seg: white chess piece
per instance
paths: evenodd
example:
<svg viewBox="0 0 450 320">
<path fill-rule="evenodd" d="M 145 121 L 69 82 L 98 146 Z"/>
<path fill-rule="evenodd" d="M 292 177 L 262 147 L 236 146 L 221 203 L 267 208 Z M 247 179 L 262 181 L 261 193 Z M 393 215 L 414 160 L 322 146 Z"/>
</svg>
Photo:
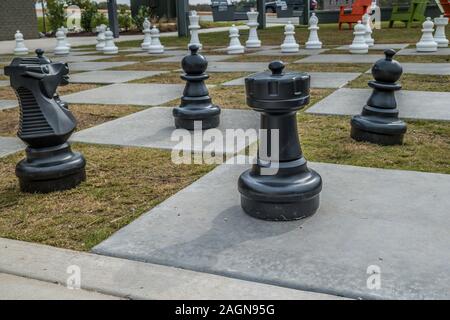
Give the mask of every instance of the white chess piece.
<svg viewBox="0 0 450 320">
<path fill-rule="evenodd" d="M 153 54 L 160 54 L 164 53 L 164 46 L 161 44 L 160 39 L 160 33 L 158 28 L 154 25 L 152 29 L 151 30 L 151 43 L 148 50 L 148 53 Z"/>
<path fill-rule="evenodd" d="M 69 54 L 70 50 L 70 48 L 66 45 L 65 36 L 64 32 L 62 28 L 58 28 L 58 29 L 55 35 L 57 40 L 55 49 L 54 50 L 54 54 L 57 55 L 65 55 Z"/>
<path fill-rule="evenodd" d="M 115 45 L 114 40 L 113 33 L 110 29 L 109 26 L 106 30 L 105 35 L 105 45 L 103 49 L 103 53 L 106 54 L 117 54 L 118 52 L 118 47 Z"/>
<path fill-rule="evenodd" d="M 364 25 L 366 29 L 365 32 L 365 40 L 366 44 L 370 47 L 373 47 L 374 45 L 374 40 L 372 37 L 372 30 L 370 22 L 370 17 L 367 13 L 362 16 L 362 22 Z"/>
<path fill-rule="evenodd" d="M 230 42 L 226 52 L 229 54 L 241 54 L 245 52 L 245 48 L 241 45 L 239 38 L 240 37 L 238 28 L 233 24 L 231 28 L 229 30 L 229 34 Z"/>
<path fill-rule="evenodd" d="M 14 55 L 27 55 L 28 53 L 28 47 L 27 49 L 24 43 L 24 38 L 22 33 L 18 30 L 17 30 L 15 34 L 15 39 L 16 45 L 14 51 Z"/>
<path fill-rule="evenodd" d="M 60 28 L 63 30 L 65 39 L 65 44 L 69 49 L 69 50 L 71 49 L 71 45 L 68 40 L 67 37 L 67 36 L 69 29 L 63 26 Z"/>
<path fill-rule="evenodd" d="M 308 49 L 321 49 L 322 47 L 322 42 L 320 42 L 318 35 L 318 30 L 321 29 L 317 26 L 319 21 L 315 13 L 311 13 L 311 16 L 309 20 L 309 26 L 308 30 L 310 31 L 308 40 L 305 45 L 307 50 Z"/>
<path fill-rule="evenodd" d="M 249 36 L 247 41 L 246 42 L 246 47 L 249 48 L 260 48 L 261 46 L 261 42 L 258 37 L 257 30 L 258 25 L 259 27 L 259 23 L 257 21 L 259 13 L 252 8 L 251 11 L 247 12 L 248 21 L 247 25 L 249 28 Z"/>
<path fill-rule="evenodd" d="M 416 51 L 419 52 L 433 52 L 437 51 L 437 47 L 438 45 L 434 40 L 433 35 L 434 27 L 434 23 L 432 22 L 430 17 L 427 17 L 425 22 L 422 25 L 422 36 L 420 40 L 416 45 Z"/>
<path fill-rule="evenodd" d="M 97 40 L 96 49 L 98 51 L 103 51 L 103 50 L 105 46 L 105 37 L 106 25 L 102 24 L 99 26 L 97 26 L 97 32 L 98 32 L 96 40 Z"/>
<path fill-rule="evenodd" d="M 299 51 L 299 45 L 296 41 L 295 36 L 295 26 L 289 20 L 285 27 L 285 38 L 283 43 L 281 46 L 281 52 L 284 53 L 294 53 Z"/>
<path fill-rule="evenodd" d="M 352 43 L 349 47 L 349 49 L 350 53 L 359 54 L 363 54 L 368 53 L 368 49 L 369 47 L 366 42 L 365 39 L 366 27 L 362 24 L 360 20 L 359 20 L 357 24 L 355 25 L 353 35 L 354 33 L 354 38 Z"/>
<path fill-rule="evenodd" d="M 198 31 L 200 28 L 199 21 L 200 17 L 194 9 L 190 14 L 189 17 L 189 23 L 190 37 L 191 35 L 190 41 L 188 45 L 188 49 L 191 45 L 197 45 L 200 51 L 202 49 L 202 45 L 200 42 Z"/>
<path fill-rule="evenodd" d="M 151 24 L 147 17 L 145 19 L 143 25 L 144 40 L 143 41 L 141 45 L 141 48 L 145 51 L 147 51 L 148 50 L 150 45 L 151 45 Z"/>
<path fill-rule="evenodd" d="M 445 31 L 445 27 L 447 26 L 449 22 L 449 18 L 445 17 L 442 14 L 439 18 L 434 18 L 434 22 L 436 26 L 436 28 L 434 36 L 434 40 L 438 45 L 439 48 L 444 48 L 448 47 L 449 41 L 446 37 Z"/>
</svg>

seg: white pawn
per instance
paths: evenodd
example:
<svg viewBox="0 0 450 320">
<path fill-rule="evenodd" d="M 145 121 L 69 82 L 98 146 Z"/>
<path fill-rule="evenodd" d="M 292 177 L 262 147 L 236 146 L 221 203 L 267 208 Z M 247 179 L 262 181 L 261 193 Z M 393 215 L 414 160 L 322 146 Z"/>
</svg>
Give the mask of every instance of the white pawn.
<svg viewBox="0 0 450 320">
<path fill-rule="evenodd" d="M 241 54 L 245 52 L 245 48 L 241 45 L 239 38 L 240 37 L 238 28 L 233 24 L 231 28 L 229 30 L 229 34 L 230 42 L 226 52 L 229 54 Z"/>
<path fill-rule="evenodd" d="M 299 51 L 299 45 L 296 41 L 295 36 L 295 27 L 289 20 L 285 27 L 285 38 L 283 43 L 281 46 L 281 52 L 284 53 L 294 53 Z"/>
<path fill-rule="evenodd" d="M 114 40 L 113 33 L 110 29 L 109 26 L 106 30 L 105 35 L 105 45 L 103 49 L 103 53 L 106 54 L 117 54 L 118 52 L 118 47 L 115 45 Z"/>
<path fill-rule="evenodd" d="M 202 45 L 200 42 L 199 38 L 198 31 L 200 28 L 199 21 L 200 17 L 194 9 L 189 16 L 189 28 L 191 37 L 190 41 L 188 45 L 188 49 L 191 45 L 197 45 L 199 48 L 200 51 L 202 49 Z"/>
<path fill-rule="evenodd" d="M 311 13 L 311 16 L 309 20 L 309 27 L 308 29 L 310 32 L 308 40 L 305 45 L 307 50 L 308 49 L 321 49 L 322 47 L 322 42 L 320 42 L 318 35 L 318 30 L 321 29 L 317 26 L 319 21 L 315 13 Z"/>
<path fill-rule="evenodd" d="M 449 18 L 445 17 L 442 15 L 438 18 L 434 18 L 434 22 L 436 26 L 436 28 L 434 36 L 434 40 L 438 45 L 439 48 L 444 48 L 448 47 L 449 41 L 446 37 L 445 31 L 445 27 L 447 26 L 449 22 Z"/>
<path fill-rule="evenodd" d="M 258 37 L 257 30 L 258 25 L 259 27 L 259 23 L 257 21 L 259 13 L 252 8 L 251 11 L 247 12 L 248 21 L 247 25 L 250 29 L 249 30 L 249 36 L 247 41 L 246 42 L 246 47 L 249 48 L 257 48 L 261 47 L 261 42 Z"/>
<path fill-rule="evenodd" d="M 24 38 L 22 33 L 18 30 L 17 30 L 15 34 L 15 39 L 16 45 L 14 51 L 14 55 L 24 55 L 28 54 L 28 47 L 27 49 L 24 43 Z"/>
<path fill-rule="evenodd" d="M 54 50 L 54 54 L 57 55 L 65 55 L 69 54 L 70 50 L 70 48 L 66 45 L 65 36 L 64 32 L 62 28 L 58 28 L 58 30 L 56 33 L 56 40 L 57 38 L 56 46 Z"/>
<path fill-rule="evenodd" d="M 99 25 L 101 26 L 97 26 L 97 30 L 98 34 L 96 40 L 97 40 L 96 49 L 98 51 L 103 51 L 103 50 L 105 46 L 105 36 L 106 26 L 103 24 Z"/>
<path fill-rule="evenodd" d="M 373 47 L 374 45 L 374 40 L 372 37 L 372 30 L 370 22 L 370 17 L 367 13 L 362 16 L 362 22 L 364 25 L 366 29 L 365 34 L 365 40 L 366 44 L 370 47 Z"/>
<path fill-rule="evenodd" d="M 144 40 L 143 41 L 141 45 L 141 48 L 146 51 L 148 50 L 151 43 L 151 24 L 147 17 L 145 19 L 143 25 Z"/>
<path fill-rule="evenodd" d="M 434 40 L 433 35 L 434 27 L 434 23 L 432 22 L 430 17 L 427 17 L 425 22 L 422 25 L 422 36 L 420 40 L 416 45 L 416 51 L 421 52 L 433 52 L 437 51 L 437 47 L 438 45 Z"/>
<path fill-rule="evenodd" d="M 160 54 L 164 53 L 164 47 L 161 43 L 159 37 L 160 39 L 160 33 L 158 28 L 155 27 L 157 26 L 153 26 L 153 27 L 151 30 L 151 43 L 148 50 L 148 53 L 153 54 Z"/>
<path fill-rule="evenodd" d="M 360 20 L 359 20 L 357 24 L 355 25 L 353 35 L 354 33 L 354 38 L 352 43 L 349 47 L 349 49 L 350 53 L 359 54 L 363 54 L 368 53 L 368 49 L 369 47 L 366 42 L 365 39 L 366 27 L 362 24 Z"/>
</svg>

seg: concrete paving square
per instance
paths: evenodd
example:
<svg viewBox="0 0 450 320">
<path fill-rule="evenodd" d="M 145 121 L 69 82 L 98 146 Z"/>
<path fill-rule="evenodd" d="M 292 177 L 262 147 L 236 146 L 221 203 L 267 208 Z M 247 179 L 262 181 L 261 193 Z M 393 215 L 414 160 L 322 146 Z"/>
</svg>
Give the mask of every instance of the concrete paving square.
<svg viewBox="0 0 450 320">
<path fill-rule="evenodd" d="M 424 56 L 431 55 L 431 56 L 438 55 L 450 55 L 450 48 L 438 48 L 438 51 L 434 52 L 418 52 L 417 53 L 416 48 L 407 48 L 409 49 L 404 49 L 397 52 L 397 55 L 420 55 Z"/>
<path fill-rule="evenodd" d="M 6 109 L 13 108 L 17 106 L 18 106 L 18 104 L 17 100 L 0 100 L 0 110 Z"/>
<path fill-rule="evenodd" d="M 308 72 L 311 77 L 311 88 L 339 88 L 345 85 L 349 82 L 357 78 L 361 73 L 351 73 L 329 72 Z M 227 86 L 241 86 L 245 85 L 245 77 L 240 78 L 223 83 L 222 85 Z"/>
<path fill-rule="evenodd" d="M 201 140 L 192 140 L 194 134 L 186 130 L 176 130 L 172 113 L 172 108 L 164 107 L 154 107 L 116 120 L 104 123 L 95 127 L 80 131 L 73 136 L 72 140 L 89 143 L 105 144 L 170 149 L 202 152 L 210 143 L 197 143 Z M 205 131 L 212 132 L 219 130 L 225 137 L 226 133 L 225 129 L 257 129 L 259 126 L 259 116 L 256 112 L 244 110 L 234 110 L 222 109 L 221 116 L 221 122 L 219 128 Z M 252 139 L 238 138 L 236 146 L 222 145 L 214 150 L 218 153 L 225 154 L 233 154 L 243 149 L 248 145 L 256 141 L 256 136 Z M 183 144 L 181 139 L 186 139 L 187 143 Z"/>
<path fill-rule="evenodd" d="M 208 64 L 207 72 L 257 72 L 264 71 L 268 69 L 268 63 L 264 62 L 213 62 Z"/>
<path fill-rule="evenodd" d="M 410 44 L 381 44 L 375 43 L 374 46 L 370 47 L 369 46 L 369 50 L 384 50 L 389 49 L 400 50 L 405 48 Z M 349 50 L 349 45 L 345 45 L 337 48 L 335 49 L 342 50 Z"/>
<path fill-rule="evenodd" d="M 106 70 L 102 71 L 94 71 L 72 74 L 74 75 L 70 75 L 70 83 L 97 83 L 101 84 L 122 83 L 138 79 L 159 75 L 166 72 L 164 71 L 135 71 Z"/>
<path fill-rule="evenodd" d="M 123 61 L 121 62 L 77 62 L 69 63 L 69 69 L 72 71 L 90 71 L 103 70 L 118 67 L 129 65 L 137 63 L 136 61 Z"/>
<path fill-rule="evenodd" d="M 0 137 L 0 157 L 3 157 L 16 152 L 24 149 L 25 148 L 25 144 L 19 139 L 15 137 Z"/>
<path fill-rule="evenodd" d="M 144 84 L 130 83 L 128 84 L 115 84 L 92 89 L 70 94 L 63 97 L 64 100 L 70 103 L 103 104 L 130 105 L 157 106 L 182 96 L 184 85 L 180 84 Z"/>
<path fill-rule="evenodd" d="M 259 56 L 292 56 L 311 55 L 316 55 L 324 52 L 328 50 L 329 49 L 300 49 L 299 52 L 293 53 L 282 53 L 280 48 L 276 49 L 268 50 L 257 51 L 248 55 L 254 56 L 258 55 Z"/>
<path fill-rule="evenodd" d="M 396 93 L 397 103 L 399 110 L 399 117 L 404 118 L 450 121 L 450 92 L 438 92 L 416 91 L 402 90 Z M 341 88 L 309 108 L 306 112 L 316 114 L 341 115 L 353 115 L 361 113 L 363 107 L 372 93 L 372 89 L 361 89 Z"/>
<path fill-rule="evenodd" d="M 449 197 L 450 175 L 397 170 L 389 170 L 310 162 L 310 167 L 320 173 L 324 182 L 319 211 L 308 219 L 289 222 L 271 222 L 254 219 L 243 212 L 237 187 L 238 177 L 249 165 L 221 165 L 116 233 L 93 249 L 95 253 L 209 273 L 286 287 L 354 298 L 411 299 L 450 299 L 450 279 L 448 265 L 450 236 Z M 381 286 L 376 290 L 367 287 L 368 279 L 373 272 L 380 272 Z"/>
<path fill-rule="evenodd" d="M 0 87 L 10 86 L 8 85 L 10 85 L 10 81 L 8 80 L 0 80 Z"/>
<path fill-rule="evenodd" d="M 168 62 L 168 63 L 172 62 L 181 63 L 181 60 L 185 57 L 183 56 L 170 56 L 168 57 L 162 58 L 154 60 L 148 61 L 148 63 L 164 63 Z M 228 55 L 205 55 L 205 59 L 206 58 L 208 62 L 219 62 L 227 60 L 232 58 L 232 56 Z"/>
<path fill-rule="evenodd" d="M 384 55 L 370 54 L 323 54 L 319 55 L 314 55 L 306 57 L 295 62 L 296 63 L 373 63 L 382 58 L 384 58 Z"/>
<path fill-rule="evenodd" d="M 70 63 L 77 62 L 86 62 L 98 60 L 111 58 L 115 56 L 101 55 L 78 55 L 72 56 L 74 55 L 70 55 L 68 56 L 62 56 L 58 57 L 58 56 L 52 58 L 51 60 L 55 62 L 59 61 L 64 62 Z"/>
</svg>

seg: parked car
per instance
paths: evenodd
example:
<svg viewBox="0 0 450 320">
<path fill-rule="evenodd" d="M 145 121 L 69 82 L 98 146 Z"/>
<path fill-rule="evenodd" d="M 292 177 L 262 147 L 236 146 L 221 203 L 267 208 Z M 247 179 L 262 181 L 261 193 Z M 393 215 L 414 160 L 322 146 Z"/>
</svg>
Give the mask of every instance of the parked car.
<svg viewBox="0 0 450 320">
<path fill-rule="evenodd" d="M 277 0 L 279 1 L 272 1 L 266 2 L 266 12 L 269 13 L 274 13 L 277 11 L 277 7 L 285 7 L 289 5 L 294 7 L 294 10 L 296 10 L 303 6 L 304 2 L 303 0 L 289 0 L 281 1 Z M 318 5 L 318 4 L 317 0 L 310 0 L 310 10 L 316 10 Z"/>
</svg>

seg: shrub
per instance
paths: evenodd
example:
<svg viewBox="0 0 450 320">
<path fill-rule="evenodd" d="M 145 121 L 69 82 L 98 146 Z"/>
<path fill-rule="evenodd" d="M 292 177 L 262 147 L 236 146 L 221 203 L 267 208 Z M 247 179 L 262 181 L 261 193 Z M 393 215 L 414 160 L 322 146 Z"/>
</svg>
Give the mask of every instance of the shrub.
<svg viewBox="0 0 450 320">
<path fill-rule="evenodd" d="M 130 13 L 124 8 L 121 8 L 119 13 L 118 15 L 118 19 L 119 27 L 124 30 L 127 31 L 131 28 L 132 24 L 132 21 Z"/>
<path fill-rule="evenodd" d="M 107 17 L 102 13 L 98 13 L 98 11 L 94 18 L 92 24 L 93 27 L 99 26 L 99 25 L 103 24 L 107 26 L 109 25 L 109 22 Z"/>
<path fill-rule="evenodd" d="M 86 6 L 82 12 L 81 17 L 81 27 L 86 31 L 90 32 L 94 26 L 95 18 L 98 14 L 98 10 L 97 6 L 95 2 L 91 2 Z"/>
<path fill-rule="evenodd" d="M 146 6 L 140 6 L 137 13 L 133 18 L 134 23 L 138 29 L 142 31 L 143 29 L 143 25 L 145 18 L 149 18 L 150 19 L 152 13 L 150 7 Z"/>
<path fill-rule="evenodd" d="M 66 15 L 64 7 L 65 3 L 63 0 L 47 0 L 47 9 L 46 14 L 49 24 L 50 27 L 53 32 L 56 32 L 58 28 L 63 27 L 61 26 L 66 26 Z"/>
</svg>

